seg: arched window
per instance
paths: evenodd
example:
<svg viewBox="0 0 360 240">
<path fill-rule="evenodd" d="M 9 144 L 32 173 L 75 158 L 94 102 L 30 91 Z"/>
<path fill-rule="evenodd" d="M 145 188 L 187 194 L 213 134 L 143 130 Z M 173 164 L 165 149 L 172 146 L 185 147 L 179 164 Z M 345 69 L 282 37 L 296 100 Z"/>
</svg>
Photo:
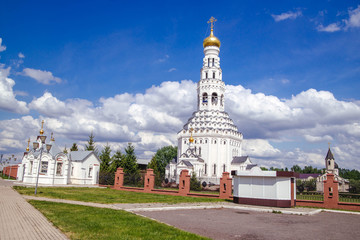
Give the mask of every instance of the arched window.
<svg viewBox="0 0 360 240">
<path fill-rule="evenodd" d="M 214 170 L 213 174 L 216 175 L 216 164 L 214 164 Z"/>
<path fill-rule="evenodd" d="M 207 173 L 207 164 L 205 162 L 204 171 L 205 176 Z"/>
<path fill-rule="evenodd" d="M 212 104 L 213 104 L 217 105 L 218 99 L 217 93 L 214 92 L 212 95 Z"/>
<path fill-rule="evenodd" d="M 199 156 L 201 156 L 201 147 L 199 147 Z"/>
<path fill-rule="evenodd" d="M 203 103 L 207 103 L 208 101 L 208 94 L 207 93 L 203 93 L 202 101 Z"/>
<path fill-rule="evenodd" d="M 206 71 L 205 76 L 206 80 L 208 77 L 208 73 Z"/>
<path fill-rule="evenodd" d="M 213 77 L 215 80 L 215 72 L 213 72 Z"/>
<path fill-rule="evenodd" d="M 227 165 L 223 164 L 223 172 L 226 172 L 226 166 Z"/>
<path fill-rule="evenodd" d="M 221 106 L 223 106 L 224 95 L 221 95 L 220 102 Z"/>
</svg>

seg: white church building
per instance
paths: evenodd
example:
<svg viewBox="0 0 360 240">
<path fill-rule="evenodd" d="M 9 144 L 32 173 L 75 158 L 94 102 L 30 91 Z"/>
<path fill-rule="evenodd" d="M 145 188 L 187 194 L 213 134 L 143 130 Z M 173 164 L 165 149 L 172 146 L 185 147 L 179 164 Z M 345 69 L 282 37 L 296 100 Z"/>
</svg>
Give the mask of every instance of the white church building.
<svg viewBox="0 0 360 240">
<path fill-rule="evenodd" d="M 243 135 L 238 130 L 233 121 L 225 110 L 225 84 L 222 80 L 222 70 L 220 67 L 220 40 L 214 36 L 213 29 L 213 25 L 216 20 L 212 17 L 208 23 L 211 23 L 211 30 L 210 35 L 203 42 L 204 51 L 203 66 L 201 70 L 201 75 L 197 87 L 197 93 L 198 97 L 197 106 L 197 111 L 193 113 L 189 120 L 177 134 L 178 144 L 178 149 L 177 160 L 174 159 L 166 168 L 165 172 L 167 180 L 178 182 L 180 172 L 185 169 L 189 170 L 190 174 L 195 173 L 198 179 L 202 182 L 218 184 L 223 172 L 250 170 L 252 168 L 257 166 L 251 162 L 248 156 L 242 156 L 242 147 Z"/>
<path fill-rule="evenodd" d="M 29 149 L 30 138 L 28 142 L 28 146 L 24 155 L 22 161 L 19 165 L 17 176 L 17 180 L 22 183 L 31 185 L 36 184 L 37 178 L 39 184 L 48 185 L 63 185 L 72 184 L 91 185 L 98 184 L 100 165 L 100 159 L 91 151 L 73 151 L 68 154 L 64 153 L 55 143 L 55 140 L 52 135 L 49 142 L 45 144 L 46 137 L 44 134 L 43 126 L 40 131 L 40 135 L 34 143 L 35 148 Z"/>
</svg>

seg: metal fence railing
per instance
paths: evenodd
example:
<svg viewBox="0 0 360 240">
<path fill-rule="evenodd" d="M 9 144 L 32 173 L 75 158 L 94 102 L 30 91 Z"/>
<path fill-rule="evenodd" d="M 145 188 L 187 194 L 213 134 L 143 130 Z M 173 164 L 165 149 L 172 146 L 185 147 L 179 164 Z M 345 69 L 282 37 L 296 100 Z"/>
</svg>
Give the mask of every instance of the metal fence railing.
<svg viewBox="0 0 360 240">
<path fill-rule="evenodd" d="M 360 203 L 360 194 L 344 193 L 339 193 L 339 202 L 345 202 L 356 203 Z"/>
<path fill-rule="evenodd" d="M 145 171 L 141 171 L 136 173 L 131 174 L 127 173 L 124 174 L 124 180 L 123 185 L 126 187 L 137 187 L 142 188 L 144 187 Z"/>
<path fill-rule="evenodd" d="M 300 193 L 297 193 L 296 198 L 298 200 L 307 200 L 320 201 L 324 201 L 324 198 L 323 193 L 313 192 L 304 192 Z"/>
</svg>

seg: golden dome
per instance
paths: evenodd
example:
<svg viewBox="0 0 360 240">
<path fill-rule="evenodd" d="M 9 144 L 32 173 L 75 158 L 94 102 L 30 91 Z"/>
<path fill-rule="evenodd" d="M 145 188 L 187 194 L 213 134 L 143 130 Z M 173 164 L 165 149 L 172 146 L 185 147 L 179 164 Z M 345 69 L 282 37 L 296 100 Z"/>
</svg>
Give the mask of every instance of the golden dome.
<svg viewBox="0 0 360 240">
<path fill-rule="evenodd" d="M 211 31 L 210 36 L 208 36 L 208 37 L 204 39 L 203 44 L 203 46 L 204 48 L 208 46 L 216 46 L 220 48 L 220 46 L 221 44 L 219 39 L 215 36 L 214 37 L 213 30 L 212 28 Z"/>
<path fill-rule="evenodd" d="M 43 119 L 41 123 L 42 124 L 41 127 L 41 129 L 39 133 L 41 134 L 39 135 L 43 135 L 44 133 L 43 127 L 44 121 Z"/>
<path fill-rule="evenodd" d="M 192 143 L 194 142 L 194 138 L 192 136 L 189 138 L 189 142 Z"/>
</svg>

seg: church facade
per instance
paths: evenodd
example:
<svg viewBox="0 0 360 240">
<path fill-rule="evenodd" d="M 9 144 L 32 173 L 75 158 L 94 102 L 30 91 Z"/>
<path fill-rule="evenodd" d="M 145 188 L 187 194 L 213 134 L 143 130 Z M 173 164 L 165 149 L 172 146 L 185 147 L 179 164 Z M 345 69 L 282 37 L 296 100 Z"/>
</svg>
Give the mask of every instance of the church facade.
<svg viewBox="0 0 360 240">
<path fill-rule="evenodd" d="M 255 166 L 247 156 L 242 156 L 242 147 L 243 135 L 238 130 L 233 121 L 225 110 L 225 84 L 222 78 L 222 70 L 220 66 L 220 40 L 213 34 L 213 23 L 217 20 L 212 17 L 209 22 L 211 25 L 211 30 L 210 35 L 203 41 L 204 55 L 200 78 L 197 87 L 197 111 L 192 114 L 188 121 L 177 134 L 178 144 L 178 151 L 177 160 L 173 160 L 166 168 L 166 177 L 170 181 L 176 181 L 177 183 L 181 170 L 188 169 L 190 174 L 195 173 L 197 178 L 202 182 L 218 184 L 223 172 L 248 170 Z"/>
<path fill-rule="evenodd" d="M 39 135 L 35 143 L 38 143 L 38 148 L 29 150 L 30 138 L 28 142 L 28 146 L 22 160 L 21 164 L 18 164 L 17 181 L 32 185 L 36 183 L 38 177 L 38 184 L 51 185 L 63 185 L 72 184 L 91 185 L 98 184 L 99 179 L 100 161 L 98 157 L 91 151 L 74 151 L 67 154 L 62 151 L 55 143 L 55 140 L 52 135 L 48 143 L 42 143 L 41 138 L 44 132 L 42 128 Z M 42 153 L 41 152 L 42 145 L 45 145 Z M 50 150 L 44 148 L 47 147 L 51 146 Z"/>
</svg>

